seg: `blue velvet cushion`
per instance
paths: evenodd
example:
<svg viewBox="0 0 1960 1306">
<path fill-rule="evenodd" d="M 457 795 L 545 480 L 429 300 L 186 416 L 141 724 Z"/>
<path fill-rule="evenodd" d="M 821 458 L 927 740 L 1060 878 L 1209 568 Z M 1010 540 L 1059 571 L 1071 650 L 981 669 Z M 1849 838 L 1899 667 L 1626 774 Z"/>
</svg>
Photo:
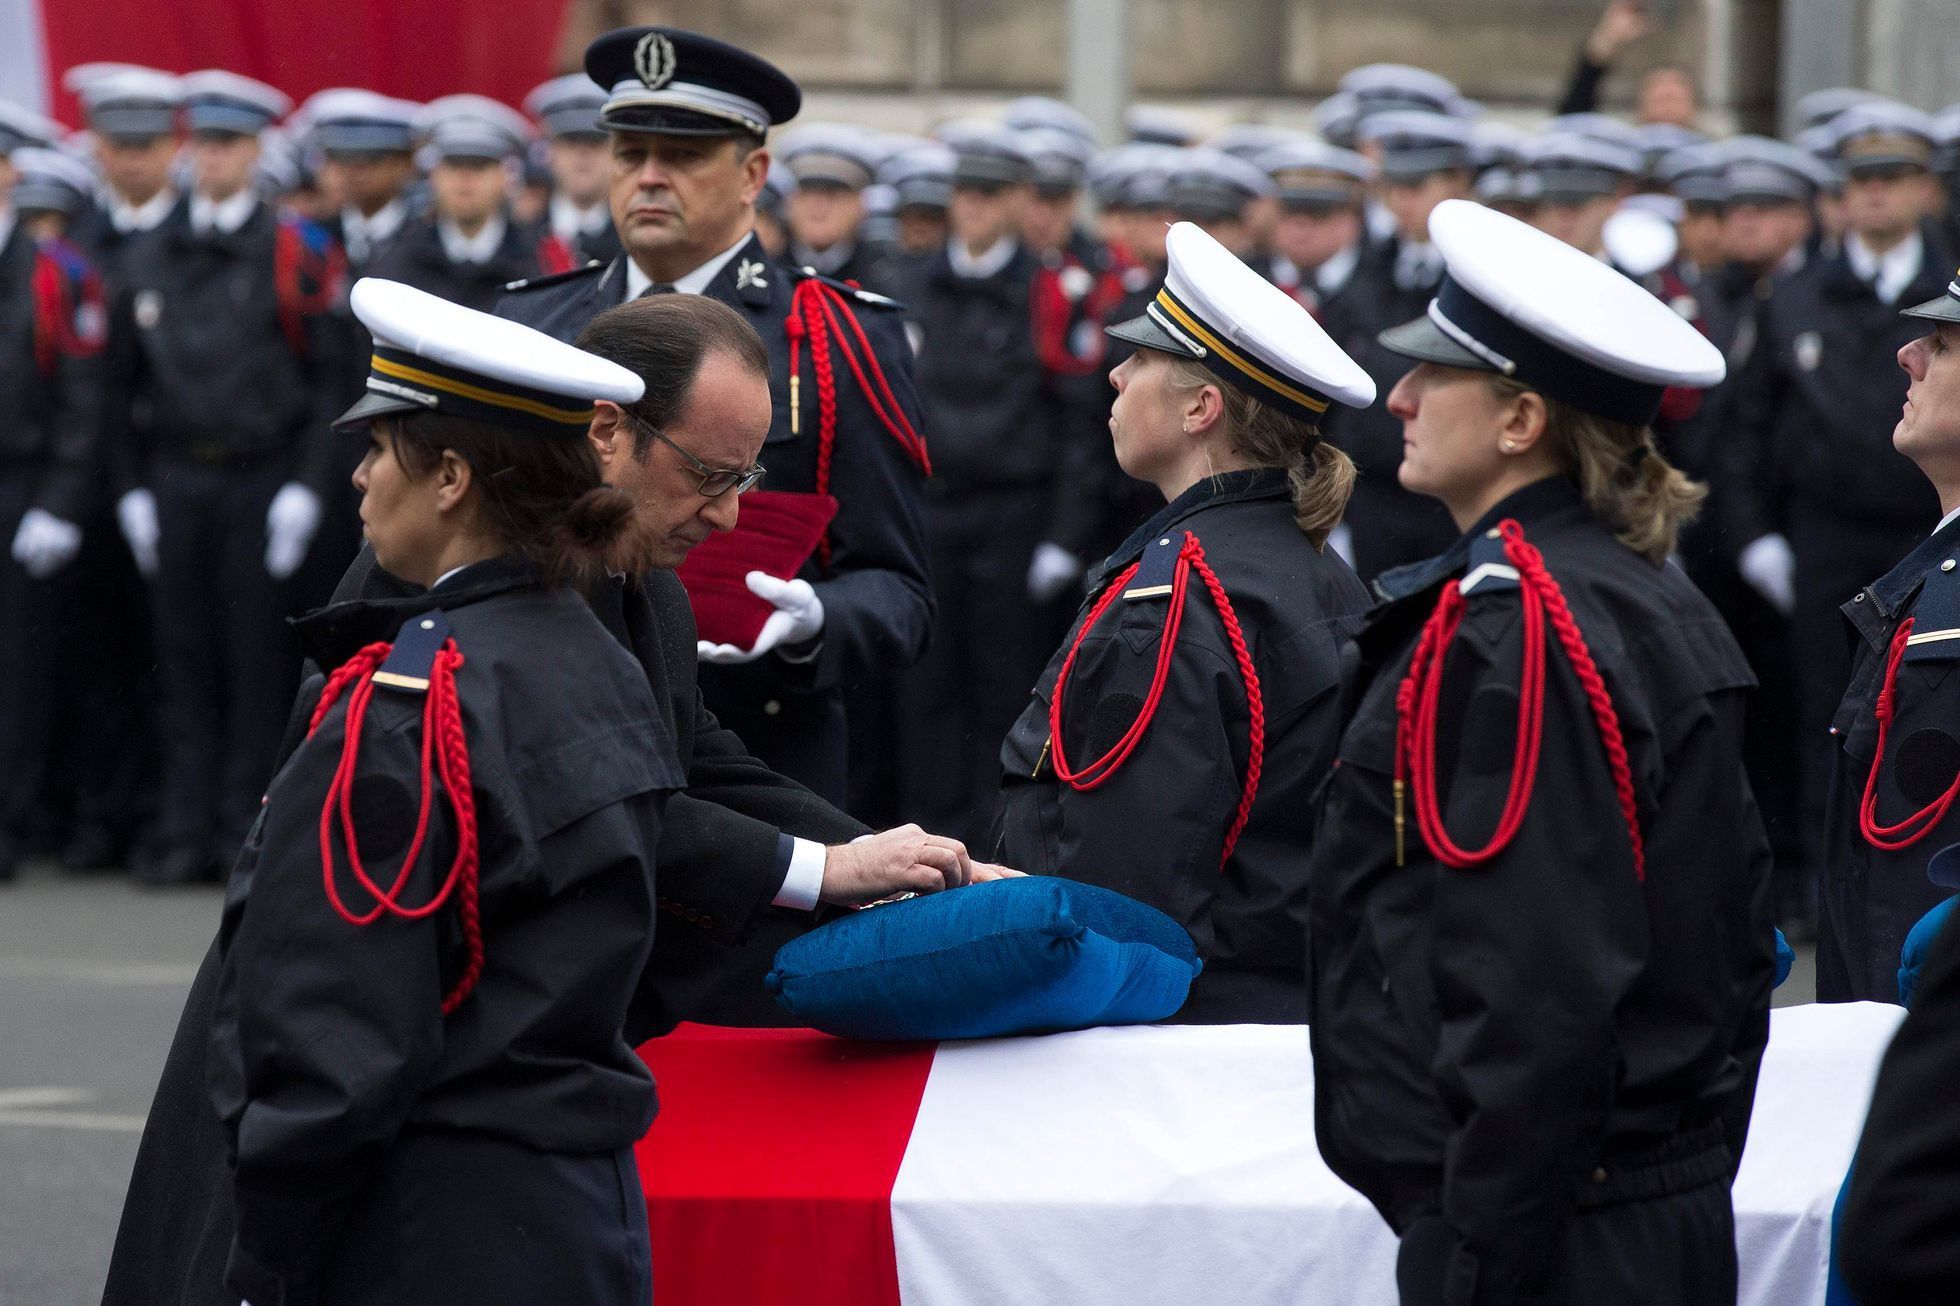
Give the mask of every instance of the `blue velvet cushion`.
<svg viewBox="0 0 1960 1306">
<path fill-rule="evenodd" d="M 862 1039 L 925 1040 L 987 1037 L 1155 1021 L 1169 1017 L 1182 1006 L 1201 964 L 1188 933 L 1170 917 L 1121 893 L 1056 877 L 1027 877 L 985 883 L 858 911 L 798 938 L 780 949 L 765 983 L 797 1020 L 826 1033 Z"/>
<path fill-rule="evenodd" d="M 1794 951 L 1781 930 L 1777 927 L 1774 931 L 1775 961 L 1775 974 L 1773 988 L 1780 987 L 1786 980 L 1793 967 L 1795 959 Z"/>
<path fill-rule="evenodd" d="M 1955 910 L 1960 897 L 1950 897 L 1927 912 L 1910 930 L 1903 946 L 1898 979 L 1900 1003 L 1908 1008 L 1912 1006 L 1921 970 L 1933 945 Z"/>
</svg>

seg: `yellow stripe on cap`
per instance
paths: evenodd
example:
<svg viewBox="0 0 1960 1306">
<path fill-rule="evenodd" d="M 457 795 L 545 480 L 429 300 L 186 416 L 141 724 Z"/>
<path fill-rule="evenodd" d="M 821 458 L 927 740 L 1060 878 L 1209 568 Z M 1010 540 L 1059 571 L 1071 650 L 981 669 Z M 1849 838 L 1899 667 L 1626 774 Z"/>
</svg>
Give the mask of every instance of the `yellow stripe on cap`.
<svg viewBox="0 0 1960 1306">
<path fill-rule="evenodd" d="M 385 359 L 377 354 L 371 357 L 371 369 L 384 375 L 469 399 L 567 425 L 587 425 L 597 410 L 590 406 L 580 410 L 558 408 L 508 393 L 473 385 Z"/>
<path fill-rule="evenodd" d="M 1237 369 L 1261 384 L 1316 413 L 1326 412 L 1330 402 L 1317 397 L 1279 378 L 1268 370 L 1236 352 L 1174 300 L 1167 291 L 1160 290 L 1155 302 L 1182 326 L 1214 353 Z"/>
</svg>

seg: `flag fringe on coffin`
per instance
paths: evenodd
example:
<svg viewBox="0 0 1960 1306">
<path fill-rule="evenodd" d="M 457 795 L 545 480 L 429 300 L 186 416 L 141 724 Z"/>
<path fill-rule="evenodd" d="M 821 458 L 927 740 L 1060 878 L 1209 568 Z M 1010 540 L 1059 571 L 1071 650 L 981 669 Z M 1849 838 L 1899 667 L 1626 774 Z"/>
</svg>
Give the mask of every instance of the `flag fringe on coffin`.
<svg viewBox="0 0 1960 1306">
<path fill-rule="evenodd" d="M 1140 1026 L 1027 1038 L 932 1044 L 857 1043 L 799 1030 L 739 1030 L 685 1026 L 640 1050 L 659 1082 L 662 1112 L 637 1154 L 648 1209 L 658 1306 L 1095 1306 L 1100 1303 L 1394 1306 L 1395 1238 L 1372 1208 L 1324 1166 L 1313 1138 L 1312 1065 L 1304 1026 Z M 1830 1212 L 1856 1143 L 1881 1055 L 1903 1012 L 1886 1004 L 1840 1004 L 1775 1010 L 1745 1160 L 1734 1190 L 1744 1306 L 1822 1303 Z"/>
</svg>

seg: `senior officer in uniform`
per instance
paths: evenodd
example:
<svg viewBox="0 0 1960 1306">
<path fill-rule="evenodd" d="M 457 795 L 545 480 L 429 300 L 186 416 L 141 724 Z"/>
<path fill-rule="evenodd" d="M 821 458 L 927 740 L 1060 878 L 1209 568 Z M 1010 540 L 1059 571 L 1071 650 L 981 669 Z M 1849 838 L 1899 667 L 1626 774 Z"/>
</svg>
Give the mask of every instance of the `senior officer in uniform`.
<svg viewBox="0 0 1960 1306">
<path fill-rule="evenodd" d="M 1851 678 L 1831 724 L 1832 777 L 1825 819 L 1817 987 L 1822 1001 L 1895 1001 L 1902 945 L 1921 916 L 1960 887 L 1950 865 L 1959 854 L 1960 820 L 1948 816 L 1960 785 L 1960 716 L 1945 678 L 1960 658 L 1960 273 L 1943 295 L 1905 310 L 1901 316 L 1931 329 L 1898 350 L 1898 362 L 1909 378 L 1903 409 L 1891 435 L 1895 449 L 1915 464 L 1937 493 L 1942 516 L 1932 534 L 1839 608 L 1854 631 Z"/>
<path fill-rule="evenodd" d="M 1718 615 L 1667 556 L 1701 492 L 1658 454 L 1649 428 L 1668 385 L 1711 385 L 1724 375 L 1720 352 L 1637 284 L 1544 233 L 1470 202 L 1449 202 L 1430 221 L 1448 273 L 1425 316 L 1382 337 L 1418 364 L 1388 398 L 1407 435 L 1402 481 L 1443 501 L 1464 534 L 1439 557 L 1379 577 L 1380 605 L 1357 640 L 1348 722 L 1325 794 L 1309 877 L 1316 1136 L 1330 1167 L 1369 1198 L 1402 1239 L 1396 1274 L 1404 1303 L 1734 1303 L 1738 1276 L 1731 1199 L 1767 1032 L 1773 962 L 1768 849 L 1740 759 L 1742 710 L 1751 672 Z"/>
<path fill-rule="evenodd" d="M 741 470 L 751 466 L 771 420 L 765 351 L 737 313 L 706 298 L 675 296 L 633 302 L 602 314 L 580 335 L 579 347 L 631 370 L 646 382 L 646 396 L 629 406 L 600 405 L 590 431 L 609 481 L 628 487 L 647 520 L 660 523 L 669 548 L 652 571 L 594 586 L 588 596 L 594 612 L 641 664 L 680 758 L 687 786 L 668 801 L 660 840 L 657 945 L 628 1020 L 627 1037 L 634 1044 L 688 1019 L 730 1019 L 729 1007 L 709 1002 L 737 989 L 741 1024 L 772 1004 L 759 984 L 772 950 L 743 947 L 748 940 L 808 924 L 814 903 L 850 904 L 960 880 L 961 847 L 908 826 L 876 833 L 766 766 L 706 708 L 698 691 L 695 626 L 687 598 L 672 571 L 693 539 L 729 521 Z M 237 1306 L 220 1284 L 232 1231 L 223 1139 L 205 1096 L 205 1064 L 218 969 L 215 943 L 192 985 L 148 1118 L 111 1264 L 103 1306 L 151 1306 L 161 1300 L 199 1306 Z M 335 599 L 401 600 L 415 592 L 363 556 L 348 573 Z M 712 498 L 669 440 L 713 463 L 730 488 Z M 318 677 L 303 687 L 287 727 L 290 747 L 318 697 Z"/>
<path fill-rule="evenodd" d="M 768 763 L 834 801 L 842 801 L 847 768 L 842 685 L 892 676 L 923 653 L 933 615 L 925 536 L 926 447 L 900 317 L 891 301 L 772 262 L 753 233 L 753 205 L 769 163 L 765 133 L 796 114 L 802 98 L 795 83 L 769 63 L 718 40 L 674 29 L 650 27 L 608 32 L 586 50 L 587 73 L 611 94 L 600 121 L 613 135 L 613 217 L 626 252 L 612 263 L 509 288 L 497 312 L 569 340 L 601 310 L 650 292 L 706 293 L 748 316 L 769 350 L 774 419 L 761 456 L 771 492 L 831 494 L 839 504 L 823 550 L 796 582 L 752 574 L 750 587 L 779 611 L 750 649 L 704 645 L 702 687 L 710 707 Z"/>
<path fill-rule="evenodd" d="M 259 805 L 298 661 L 285 630 L 282 584 L 297 568 L 318 525 L 335 458 L 329 426 L 346 396 L 340 251 L 318 229 L 275 211 L 249 185 L 259 132 L 288 107 L 279 91 L 233 74 L 212 70 L 184 79 L 197 186 L 163 223 L 129 242 L 120 255 L 104 407 L 105 444 L 124 492 L 119 512 L 138 561 L 151 558 L 162 714 L 163 771 L 157 854 L 146 874 L 162 883 L 195 880 L 230 862 Z"/>
<path fill-rule="evenodd" d="M 1375 383 L 1318 328 L 1306 310 L 1194 224 L 1180 223 L 1169 232 L 1167 284 L 1143 316 L 1108 329 L 1137 348 L 1110 376 L 1118 392 L 1108 424 L 1123 471 L 1156 487 L 1166 503 L 1097 568 L 1088 600 L 999 751 L 1001 810 L 993 856 L 1023 870 L 1104 885 L 1161 909 L 1187 928 L 1205 965 L 1176 1021 L 1303 1023 L 1307 996 L 1299 959 L 1307 902 L 1305 851 L 1314 840 L 1313 795 L 1323 781 L 1338 743 L 1341 648 L 1367 610 L 1367 590 L 1325 542 L 1345 507 L 1355 470 L 1346 456 L 1317 438 L 1317 421 L 1332 402 L 1359 406 L 1373 401 Z"/>
</svg>

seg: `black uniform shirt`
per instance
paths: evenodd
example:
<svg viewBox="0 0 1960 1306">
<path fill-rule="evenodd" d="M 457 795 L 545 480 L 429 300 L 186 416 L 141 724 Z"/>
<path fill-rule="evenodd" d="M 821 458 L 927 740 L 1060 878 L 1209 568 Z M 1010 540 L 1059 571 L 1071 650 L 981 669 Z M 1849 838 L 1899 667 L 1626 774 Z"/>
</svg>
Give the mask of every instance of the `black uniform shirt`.
<svg viewBox="0 0 1960 1306">
<path fill-rule="evenodd" d="M 1158 907 L 1188 928 L 1206 965 L 1179 1020 L 1280 1023 L 1306 1019 L 1300 957 L 1306 905 L 1306 853 L 1315 832 L 1310 795 L 1324 779 L 1336 743 L 1340 646 L 1358 628 L 1367 592 L 1336 554 L 1316 550 L 1297 528 L 1286 471 L 1262 468 L 1201 481 L 1153 517 L 1103 564 L 1092 587 L 1099 594 L 1113 575 L 1152 548 L 1178 549 L 1187 531 L 1197 537 L 1235 612 L 1260 682 L 1265 726 L 1264 767 L 1251 813 L 1230 860 L 1221 867 L 1220 855 L 1240 802 L 1249 754 L 1249 696 L 1224 624 L 1195 568 L 1188 580 L 1182 623 L 1162 700 L 1141 744 L 1109 782 L 1081 792 L 1056 778 L 1050 736 L 1050 708 L 1057 676 L 1092 606 L 1085 605 L 1002 747 L 1002 798 L 996 856 L 1015 868 L 1103 885 Z M 1158 593 L 1115 601 L 1085 637 L 1064 689 L 1064 741 L 1068 764 L 1080 771 L 1127 732 L 1150 689 L 1170 597 Z"/>
<path fill-rule="evenodd" d="M 1949 523 L 1841 609 L 1853 631 L 1853 675 L 1831 724 L 1832 778 L 1826 812 L 1822 891 L 1824 938 L 1819 949 L 1818 996 L 1823 1001 L 1899 1001 L 1897 977 L 1905 937 L 1920 917 L 1954 891 L 1928 879 L 1928 859 L 1960 838 L 1960 812 L 1951 812 L 1908 847 L 1890 851 L 1874 847 L 1861 831 L 1860 810 L 1878 746 L 1876 707 L 1894 634 L 1905 619 L 1914 619 L 1913 641 L 1897 671 L 1893 687 L 1894 715 L 1875 792 L 1877 824 L 1891 826 L 1936 801 L 1960 773 L 1960 705 L 1949 677 L 1960 664 L 1960 638 L 1951 633 L 1960 619 L 1960 522 Z"/>
<path fill-rule="evenodd" d="M 34 505 L 70 523 L 81 522 L 89 510 L 95 474 L 104 359 L 105 311 L 95 273 L 80 250 L 66 241 L 36 242 L 18 222 L 0 247 L 0 408 L 8 417 L 0 427 L 0 475 L 26 474 L 35 480 Z M 58 288 L 58 297 L 44 304 L 43 271 Z"/>
<path fill-rule="evenodd" d="M 1421 1217 L 1445 1218 L 1497 1300 L 1525 1299 L 1545 1278 L 1559 1227 L 1579 1203 L 1629 1197 L 1613 1186 L 1694 1155 L 1659 1178 L 1710 1182 L 1739 1161 L 1767 1028 L 1774 959 L 1768 905 L 1769 850 L 1740 761 L 1741 717 L 1751 674 L 1720 618 L 1673 563 L 1657 567 L 1622 545 L 1586 508 L 1573 482 L 1557 476 L 1516 491 L 1440 558 L 1387 573 L 1376 586 L 1387 596 L 1359 637 L 1340 756 L 1326 789 L 1309 884 L 1316 1134 L 1330 1168 L 1368 1197 L 1399 1234 Z M 1640 880 L 1589 702 L 1547 621 L 1542 751 L 1531 801 L 1515 839 L 1485 865 L 1457 871 L 1431 858 L 1409 810 L 1405 865 L 1397 866 L 1392 800 L 1398 688 L 1442 582 L 1463 572 L 1474 539 L 1515 517 L 1559 584 L 1619 714 L 1645 843 L 1645 883 Z M 1474 587 L 1447 661 L 1437 740 L 1438 797 L 1448 831 L 1463 848 L 1481 848 L 1496 827 L 1511 777 L 1522 642 L 1518 589 Z"/>
<path fill-rule="evenodd" d="M 480 262 L 452 260 L 443 242 L 438 221 L 429 217 L 406 227 L 374 261 L 368 274 L 404 283 L 477 311 L 488 312 L 495 307 L 503 285 L 517 280 L 536 277 L 549 270 L 542 261 L 543 237 L 536 231 L 507 220 L 501 239 L 489 257 Z"/>
<path fill-rule="evenodd" d="M 348 701 L 345 695 L 271 781 L 261 818 L 229 881 L 220 946 L 223 958 L 210 1044 L 210 1090 L 234 1159 L 238 1222 L 233 1265 L 260 1267 L 292 1286 L 314 1276 L 351 1199 L 400 1130 L 437 1128 L 492 1136 L 544 1151 L 604 1154 L 642 1137 L 655 1114 L 651 1079 L 621 1031 L 653 939 L 654 857 L 666 796 L 684 783 L 672 741 L 640 668 L 572 590 L 538 590 L 524 565 L 502 559 L 472 567 L 426 597 L 446 614 L 464 662 L 456 673 L 479 836 L 485 969 L 474 989 L 446 1019 L 440 1008 L 465 959 L 454 905 L 418 921 L 386 916 L 363 928 L 340 920 L 323 892 L 319 818 L 341 755 Z M 366 715 L 351 802 L 365 865 L 388 884 L 410 843 L 420 795 L 423 698 L 377 688 Z M 322 666 L 337 666 L 369 641 L 394 639 L 401 606 L 351 603 L 320 610 L 300 626 Z M 446 798 L 435 796 L 430 833 L 401 898 L 407 904 L 428 902 L 456 852 Z M 356 911 L 368 908 L 341 856 L 340 883 Z"/>
</svg>

